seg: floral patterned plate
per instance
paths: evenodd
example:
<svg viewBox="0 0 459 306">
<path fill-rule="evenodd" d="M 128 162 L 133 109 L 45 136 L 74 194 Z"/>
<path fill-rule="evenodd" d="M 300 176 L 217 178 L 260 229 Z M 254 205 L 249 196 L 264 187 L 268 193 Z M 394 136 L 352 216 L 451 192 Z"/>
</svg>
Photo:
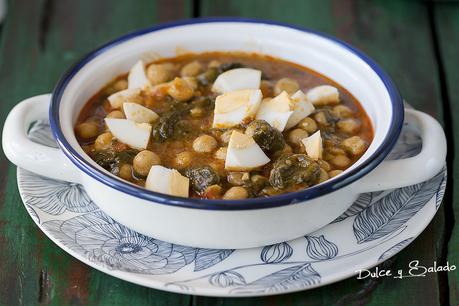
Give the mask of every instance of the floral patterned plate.
<svg viewBox="0 0 459 306">
<path fill-rule="evenodd" d="M 215 296 L 257 296 L 292 292 L 326 285 L 354 275 L 357 270 L 374 266 L 399 252 L 422 232 L 434 216 L 442 200 L 446 185 L 446 168 L 430 180 L 420 184 L 398 189 L 362 194 L 346 212 L 332 223 L 313 233 L 295 240 L 258 248 L 239 250 L 200 249 L 173 244 L 142 235 L 118 223 L 97 208 L 80 185 L 45 178 L 18 168 L 18 185 L 25 206 L 34 221 L 46 235 L 60 247 L 81 261 L 101 271 L 127 281 L 153 288 L 180 293 Z M 405 126 L 398 143 L 389 157 L 393 159 L 412 156 L 421 149 L 420 139 L 411 127 Z M 36 122 L 29 131 L 29 136 L 35 141 L 56 147 L 46 122 Z"/>
</svg>

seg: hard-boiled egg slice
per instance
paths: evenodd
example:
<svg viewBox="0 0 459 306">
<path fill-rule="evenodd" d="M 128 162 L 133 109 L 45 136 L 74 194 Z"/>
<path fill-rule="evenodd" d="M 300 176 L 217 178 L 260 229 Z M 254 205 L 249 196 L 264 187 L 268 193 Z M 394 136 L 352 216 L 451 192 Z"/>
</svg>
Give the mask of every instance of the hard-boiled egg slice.
<svg viewBox="0 0 459 306">
<path fill-rule="evenodd" d="M 125 114 L 127 119 L 134 121 L 138 123 L 151 123 L 157 120 L 159 117 L 154 111 L 148 108 L 138 104 L 134 103 L 124 103 L 123 106 L 124 112 Z"/>
<path fill-rule="evenodd" d="M 310 136 L 301 140 L 305 148 L 307 155 L 311 158 L 315 160 L 321 159 L 322 158 L 323 150 L 322 140 L 320 130 Z"/>
<path fill-rule="evenodd" d="M 151 133 L 152 128 L 150 124 L 146 123 L 137 123 L 131 120 L 123 119 L 105 118 L 105 121 L 110 131 L 117 140 L 133 148 L 141 150 L 142 149 L 146 149 L 148 144 Z"/>
<path fill-rule="evenodd" d="M 218 93 L 225 93 L 245 89 L 259 89 L 261 80 L 261 71 L 259 70 L 247 68 L 238 68 L 236 69 L 229 70 L 219 75 L 213 84 L 212 91 Z"/>
<path fill-rule="evenodd" d="M 173 169 L 169 169 L 159 165 L 155 165 L 150 168 L 150 170 L 146 180 L 145 187 L 150 190 L 166 194 L 175 196 L 188 197 L 189 193 L 189 179 L 181 175 L 177 170 Z"/>
<path fill-rule="evenodd" d="M 293 113 L 292 102 L 286 91 L 284 91 L 273 99 L 264 99 L 261 104 L 259 109 L 256 115 L 256 120 L 264 120 L 272 126 L 282 132 L 284 130 L 289 119 Z"/>
<path fill-rule="evenodd" d="M 248 89 L 246 90 L 241 90 L 220 95 L 216 97 L 215 105 L 213 123 L 213 128 L 228 128 L 250 120 L 254 118 L 261 102 L 262 96 L 261 90 Z"/>
<path fill-rule="evenodd" d="M 291 97 L 291 109 L 293 110 L 293 114 L 289 118 L 287 123 L 284 129 L 290 129 L 296 125 L 302 120 L 311 114 L 315 109 L 312 103 L 308 101 L 306 95 L 300 90 L 296 91 Z"/>
<path fill-rule="evenodd" d="M 115 93 L 111 95 L 107 98 L 112 108 L 118 109 L 122 107 L 123 103 L 131 101 L 140 100 L 141 90 L 140 88 L 133 88 L 131 89 L 126 89 Z"/>
<path fill-rule="evenodd" d="M 128 75 L 128 89 L 137 88 L 143 89 L 146 87 L 150 85 L 150 83 L 146 75 L 145 70 L 144 64 L 142 60 L 139 60 L 131 69 Z"/>
<path fill-rule="evenodd" d="M 335 87 L 328 85 L 322 85 L 313 88 L 308 91 L 306 95 L 308 100 L 314 105 L 330 105 L 337 104 L 340 102 L 338 89 Z"/>
<path fill-rule="evenodd" d="M 225 163 L 225 169 L 235 171 L 241 171 L 250 170 L 267 164 L 270 160 L 265 154 L 252 137 L 241 133 L 237 131 L 233 131 L 231 135 L 227 151 Z"/>
</svg>

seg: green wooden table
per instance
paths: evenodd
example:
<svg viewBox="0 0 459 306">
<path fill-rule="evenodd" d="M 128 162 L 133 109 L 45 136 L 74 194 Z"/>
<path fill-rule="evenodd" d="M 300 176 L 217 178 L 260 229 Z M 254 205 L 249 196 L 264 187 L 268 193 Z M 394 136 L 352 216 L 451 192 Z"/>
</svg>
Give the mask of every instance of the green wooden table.
<svg viewBox="0 0 459 306">
<path fill-rule="evenodd" d="M 454 178 L 459 171 L 459 162 L 453 156 L 459 144 L 459 54 L 459 3 L 451 2 L 323 0 L 155 0 L 118 1 L 108 0 L 10 0 L 8 15 L 0 29 L 0 124 L 4 121 L 9 110 L 22 99 L 38 94 L 50 92 L 63 71 L 81 56 L 101 44 L 133 30 L 172 20 L 204 16 L 239 16 L 263 18 L 292 23 L 332 34 L 360 48 L 376 60 L 396 81 L 405 99 L 415 107 L 431 114 L 442 122 L 448 137 L 448 165 L 449 175 L 447 192 L 442 206 L 429 226 L 413 243 L 387 264 L 394 269 L 406 267 L 411 260 L 418 259 L 423 265 L 432 265 L 434 261 L 459 265 L 459 231 L 455 226 L 455 219 L 459 218 L 459 189 L 454 190 L 455 182 Z M 16 167 L 10 164 L 0 151 L 0 305 L 33 305 L 38 304 L 69 305 L 338 305 L 459 305 L 459 272 L 428 274 L 425 278 L 365 280 L 348 279 L 325 287 L 293 294 L 259 298 L 224 299 L 191 296 L 169 293 L 134 285 L 99 272 L 76 260 L 52 243 L 35 225 L 22 205 L 16 183 Z"/>
</svg>

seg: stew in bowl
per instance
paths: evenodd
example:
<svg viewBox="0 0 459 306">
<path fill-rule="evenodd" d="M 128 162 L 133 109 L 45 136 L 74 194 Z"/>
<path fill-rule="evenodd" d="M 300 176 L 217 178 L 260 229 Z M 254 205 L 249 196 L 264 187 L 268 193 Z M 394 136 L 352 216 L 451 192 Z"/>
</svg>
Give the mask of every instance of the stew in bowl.
<svg viewBox="0 0 459 306">
<path fill-rule="evenodd" d="M 358 160 L 365 152 L 373 138 L 373 128 L 368 116 L 357 100 L 344 88 L 321 74 L 300 65 L 266 55 L 240 52 L 203 52 L 163 59 L 147 64 L 139 60 L 127 74 L 117 76 L 89 100 L 80 113 L 75 128 L 79 143 L 87 154 L 99 165 L 122 179 L 156 192 L 185 197 L 234 200 L 256 197 L 265 197 L 301 190 L 325 181 L 338 175 Z"/>
</svg>

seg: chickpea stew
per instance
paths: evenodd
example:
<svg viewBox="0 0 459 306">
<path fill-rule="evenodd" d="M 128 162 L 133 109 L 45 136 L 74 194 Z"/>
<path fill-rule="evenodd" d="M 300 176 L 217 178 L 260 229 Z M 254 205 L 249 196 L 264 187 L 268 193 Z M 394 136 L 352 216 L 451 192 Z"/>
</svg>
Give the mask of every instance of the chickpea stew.
<svg viewBox="0 0 459 306">
<path fill-rule="evenodd" d="M 243 199 L 251 197 L 265 197 L 299 190 L 318 184 L 338 175 L 358 160 L 365 152 L 373 138 L 373 128 L 365 111 L 351 94 L 331 80 L 305 67 L 265 55 L 237 52 L 209 52 L 198 54 L 189 54 L 146 64 L 139 60 L 127 74 L 119 76 L 104 87 L 86 103 L 79 116 L 75 128 L 78 141 L 86 153 L 100 166 L 123 179 L 156 192 L 179 196 L 212 199 Z"/>
</svg>

